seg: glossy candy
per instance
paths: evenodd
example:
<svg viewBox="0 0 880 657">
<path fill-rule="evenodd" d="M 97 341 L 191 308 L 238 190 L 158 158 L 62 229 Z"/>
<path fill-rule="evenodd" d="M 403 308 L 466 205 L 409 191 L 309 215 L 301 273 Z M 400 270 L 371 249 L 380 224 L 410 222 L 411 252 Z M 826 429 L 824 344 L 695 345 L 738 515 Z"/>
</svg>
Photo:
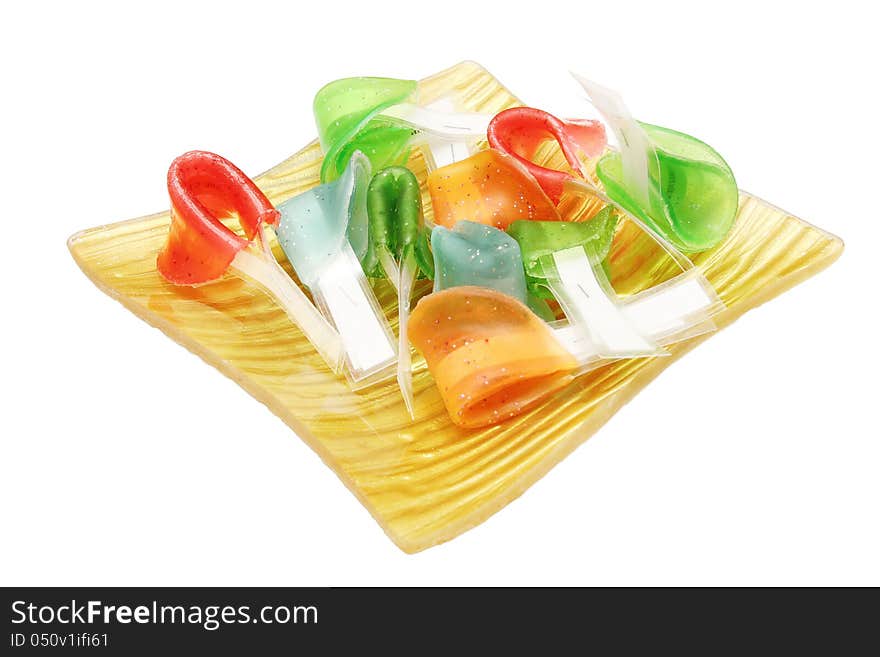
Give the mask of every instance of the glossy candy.
<svg viewBox="0 0 880 657">
<path fill-rule="evenodd" d="M 598 356 L 608 358 L 656 355 L 662 351 L 650 338 L 644 335 L 622 312 L 613 289 L 605 276 L 601 266 L 610 249 L 617 221 L 612 207 L 608 206 L 587 222 L 516 222 L 510 227 L 511 235 L 519 242 L 532 288 L 546 287 L 564 310 L 569 322 Z"/>
<path fill-rule="evenodd" d="M 361 77 L 334 81 L 321 89 L 314 99 L 314 111 L 320 142 L 325 154 L 321 171 L 321 182 L 336 180 L 357 149 L 366 155 L 375 169 L 405 162 L 412 148 L 421 147 L 426 149 L 430 166 L 452 162 L 467 156 L 476 140 L 485 138 L 491 115 L 455 111 L 454 99 L 444 97 L 427 106 L 416 105 L 417 85 L 414 81 L 387 78 Z"/>
<path fill-rule="evenodd" d="M 368 251 L 368 220 L 366 208 L 366 192 L 370 179 L 370 162 L 358 151 L 352 157 L 343 177 L 332 183 L 323 184 L 285 201 L 279 207 L 281 216 L 276 230 L 280 244 L 302 282 L 309 287 L 316 282 L 331 260 L 349 246 L 361 260 Z"/>
<path fill-rule="evenodd" d="M 365 272 L 372 277 L 385 276 L 397 285 L 397 262 L 404 262 L 411 254 L 415 261 L 415 273 L 421 272 L 428 278 L 433 278 L 433 262 L 430 249 L 430 231 L 424 227 L 421 197 L 418 181 L 413 173 L 405 167 L 396 166 L 383 169 L 373 177 L 368 190 L 367 203 L 369 222 L 369 248 L 362 261 Z"/>
<path fill-rule="evenodd" d="M 433 279 L 435 274 L 433 259 L 430 243 L 432 231 L 426 227 L 422 227 L 414 248 L 415 259 L 419 269 L 427 279 Z"/>
<path fill-rule="evenodd" d="M 393 258 L 401 262 L 412 254 L 418 240 L 422 222 L 422 211 L 421 196 L 418 181 L 410 170 L 400 165 L 383 169 L 372 178 L 367 193 L 367 203 L 369 234 L 369 249 L 362 262 L 365 272 L 371 276 L 378 276 L 383 273 L 394 282 L 397 273 Z"/>
<path fill-rule="evenodd" d="M 601 155 L 607 143 L 604 127 L 600 122 L 589 120 L 572 120 L 564 121 L 542 110 L 529 107 L 518 107 L 502 111 L 496 115 L 488 126 L 487 135 L 490 146 L 514 157 L 531 173 L 554 204 L 558 204 L 563 193 L 565 182 L 573 177 L 571 173 L 547 168 L 534 163 L 532 159 L 539 146 L 550 139 L 556 141 L 569 165 L 580 177 L 586 177 L 582 164 L 578 156 L 579 152 L 591 157 Z"/>
<path fill-rule="evenodd" d="M 411 128 L 398 122 L 379 116 L 382 111 L 411 99 L 417 91 L 416 81 L 374 77 L 359 77 L 338 80 L 325 85 L 315 96 L 313 107 L 320 142 L 325 154 L 321 170 L 321 182 L 325 183 L 336 179 L 346 167 L 353 153 L 358 150 L 366 155 L 375 170 L 402 160 L 412 133 Z"/>
<path fill-rule="evenodd" d="M 556 329 L 556 337 L 584 366 L 602 359 L 663 354 L 661 347 L 711 329 L 709 317 L 722 306 L 699 270 L 691 268 L 660 285 L 624 299 L 618 299 L 606 276 L 607 262 L 618 222 L 613 206 L 608 206 L 584 223 L 514 221 L 507 232 L 517 240 L 522 252 L 528 287 L 533 294 L 556 299 L 565 312 L 570 325 Z"/>
<path fill-rule="evenodd" d="M 436 225 L 431 236 L 435 272 L 434 291 L 462 285 L 480 286 L 497 290 L 527 304 L 532 311 L 546 321 L 552 321 L 556 318 L 546 302 L 527 287 L 519 244 L 505 232 L 490 226 L 460 220 L 452 230 Z"/>
<path fill-rule="evenodd" d="M 640 124 L 653 144 L 656 158 L 650 160 L 650 184 L 648 205 L 640 205 L 632 194 L 624 178 L 619 154 L 609 154 L 597 164 L 597 173 L 609 196 L 661 234 L 683 252 L 696 252 L 709 249 L 720 243 L 732 227 L 738 207 L 738 189 L 731 170 L 716 151 L 693 137 L 664 128 L 645 124 Z"/>
<path fill-rule="evenodd" d="M 619 95 L 579 76 L 575 76 L 617 135 L 621 152 L 607 154 L 598 162 L 596 172 L 609 197 L 662 236 L 676 248 L 687 253 L 709 249 L 721 242 L 732 227 L 738 207 L 738 189 L 731 169 L 716 151 L 706 144 L 688 135 L 664 128 L 638 122 L 632 117 Z"/>
<path fill-rule="evenodd" d="M 410 415 L 414 416 L 410 348 L 407 333 L 407 329 L 412 289 L 418 269 L 415 249 L 422 229 L 422 213 L 421 196 L 418 181 L 413 173 L 407 168 L 397 166 L 384 169 L 375 175 L 370 183 L 367 194 L 367 203 L 369 234 L 369 247 L 367 257 L 361 261 L 366 272 L 375 275 L 384 272 L 385 276 L 392 281 L 398 292 L 398 313 L 399 323 L 397 380 Z"/>
<path fill-rule="evenodd" d="M 409 321 L 409 335 L 414 345 L 424 355 L 452 421 L 465 428 L 479 427 L 502 421 L 520 413 L 570 382 L 578 361 L 559 344 L 549 326 L 519 301 L 498 291 L 479 287 L 464 286 L 451 288 L 422 297 Z"/>
<path fill-rule="evenodd" d="M 331 369 L 337 371 L 341 362 L 342 350 L 339 334 L 321 315 L 275 260 L 263 237 L 263 224 L 276 224 L 280 215 L 253 182 L 232 163 L 218 155 L 203 151 L 193 151 L 176 158 L 167 172 L 172 219 L 167 241 L 157 258 L 157 269 L 169 282 L 179 285 L 196 285 L 210 282 L 230 271 L 252 280 L 266 290 L 286 312 L 288 316 L 304 333 Z M 246 237 L 240 237 L 219 220 L 236 215 Z M 251 247 L 254 239 L 260 241 L 259 248 Z"/>
<path fill-rule="evenodd" d="M 484 287 L 497 290 L 522 302 L 526 302 L 526 285 L 520 248 L 516 240 L 502 230 L 469 221 L 459 221 L 452 230 L 439 225 L 434 228 L 431 241 L 435 264 L 434 292 L 463 285 Z"/>
<path fill-rule="evenodd" d="M 233 164 L 221 156 L 205 151 L 191 151 L 175 159 L 169 168 L 167 180 L 172 212 L 172 220 L 168 238 L 157 259 L 158 270 L 167 280 L 178 285 L 195 285 L 215 280 L 224 274 L 238 252 L 246 248 L 258 234 L 263 223 L 273 224 L 278 222 L 279 213 L 250 179 Z M 245 234 L 244 238 L 236 234 L 221 222 L 219 218 L 237 215 Z"/>
<path fill-rule="evenodd" d="M 369 160 L 362 153 L 355 151 L 341 177 L 333 182 L 321 185 L 289 199 L 279 206 L 281 217 L 276 230 L 280 244 L 301 281 L 310 288 L 317 304 L 339 330 L 345 352 L 347 375 L 354 384 L 362 385 L 382 377 L 396 359 L 396 351 L 391 330 L 366 280 L 360 262 L 368 252 L 367 188 L 371 177 Z"/>
<path fill-rule="evenodd" d="M 517 221 L 510 225 L 507 232 L 518 244 L 521 250 L 525 272 L 531 287 L 538 287 L 546 277 L 548 266 L 548 260 L 553 252 L 577 246 L 584 246 L 593 266 L 601 264 L 609 253 L 618 221 L 612 207 L 607 206 L 589 220 L 582 222 L 553 222 Z"/>
<path fill-rule="evenodd" d="M 429 174 L 427 183 L 432 202 L 435 224 L 452 229 L 458 221 L 467 220 L 503 229 L 515 220 L 559 221 L 560 217 L 554 205 L 537 183 L 517 160 L 494 149 L 487 149 L 459 162 L 438 169 Z"/>
</svg>

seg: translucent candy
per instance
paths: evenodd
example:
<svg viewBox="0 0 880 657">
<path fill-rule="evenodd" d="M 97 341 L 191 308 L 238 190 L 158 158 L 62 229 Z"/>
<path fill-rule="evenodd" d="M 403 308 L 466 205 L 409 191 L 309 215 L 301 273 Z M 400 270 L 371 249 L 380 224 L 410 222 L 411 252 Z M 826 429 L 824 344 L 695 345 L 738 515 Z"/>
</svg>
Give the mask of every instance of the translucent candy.
<svg viewBox="0 0 880 657">
<path fill-rule="evenodd" d="M 278 207 L 281 217 L 276 230 L 279 242 L 301 281 L 310 288 L 316 303 L 339 331 L 344 349 L 348 375 L 353 384 L 365 385 L 383 377 L 396 359 L 396 349 L 390 328 L 366 279 L 360 263 L 368 249 L 367 188 L 371 177 L 369 160 L 356 150 L 341 177 L 333 182 L 323 184 L 287 200 Z"/>
<path fill-rule="evenodd" d="M 291 198 L 279 205 L 281 217 L 276 230 L 279 242 L 304 285 L 310 286 L 315 282 L 330 260 L 337 256 L 349 243 L 349 235 L 353 237 L 351 247 L 362 254 L 367 253 L 367 221 L 365 194 L 370 178 L 369 162 L 358 151 L 352 158 L 343 178 L 314 188 Z"/>
<path fill-rule="evenodd" d="M 520 244 L 530 291 L 557 299 L 570 324 L 556 329 L 556 337 L 584 365 L 604 359 L 664 354 L 663 346 L 712 329 L 709 319 L 721 306 L 712 288 L 697 269 L 690 267 L 662 284 L 623 298 L 618 297 L 605 273 L 611 268 L 609 256 L 619 220 L 613 206 L 607 206 L 588 221 L 575 223 L 517 221 L 507 230 Z M 652 257 L 650 248 L 643 251 L 644 262 L 676 270 L 676 260 Z M 654 239 L 647 232 L 641 242 L 645 246 Z M 628 226 L 631 236 L 639 228 Z"/>
<path fill-rule="evenodd" d="M 548 258 L 553 252 L 577 246 L 589 247 L 584 250 L 591 255 L 593 265 L 599 265 L 608 255 L 618 222 L 617 217 L 609 205 L 588 221 L 580 222 L 553 222 L 519 221 L 512 223 L 508 229 L 509 235 L 515 239 L 521 250 L 525 271 L 532 284 L 537 285 L 543 280 L 547 269 L 546 264 Z"/>
<path fill-rule="evenodd" d="M 513 417 L 569 383 L 578 364 L 575 358 L 560 345 L 549 326 L 519 301 L 498 291 L 479 287 L 464 286 L 451 288 L 422 297 L 412 314 L 409 324 L 409 334 L 413 344 L 424 355 L 452 421 L 465 428 L 485 426 Z"/>
<path fill-rule="evenodd" d="M 554 205 L 534 179 L 517 160 L 494 149 L 487 149 L 459 162 L 438 169 L 429 174 L 427 184 L 431 197 L 435 224 L 452 229 L 458 221 L 467 220 L 503 229 L 516 220 L 560 221 L 560 216 Z"/>
<path fill-rule="evenodd" d="M 367 202 L 369 233 L 369 249 L 366 258 L 362 261 L 365 271 L 376 274 L 380 271 L 393 282 L 398 292 L 398 313 L 399 323 L 397 380 L 410 415 L 414 416 L 410 350 L 407 331 L 412 289 L 418 270 L 416 248 L 422 226 L 422 213 L 421 196 L 418 181 L 409 169 L 397 166 L 384 169 L 375 175 L 370 183 L 367 194 Z"/>
<path fill-rule="evenodd" d="M 263 238 L 263 224 L 277 224 L 279 213 L 251 180 L 232 163 L 218 155 L 203 151 L 193 151 L 176 158 L 167 172 L 172 219 L 167 241 L 157 258 L 157 269 L 169 282 L 179 285 L 196 285 L 213 281 L 229 271 L 252 280 L 266 290 L 286 312 L 288 316 L 304 333 L 331 369 L 338 371 L 343 356 L 339 334 L 322 316 L 276 261 Z M 219 220 L 236 215 L 246 237 L 240 237 Z M 251 243 L 256 239 L 261 243 L 256 246 Z"/>
<path fill-rule="evenodd" d="M 394 163 L 405 153 L 412 131 L 407 125 L 378 116 L 383 110 L 411 99 L 417 91 L 416 81 L 374 77 L 358 77 L 338 80 L 325 85 L 315 96 L 313 108 L 320 142 L 325 154 L 321 170 L 321 181 L 326 183 L 339 177 L 347 165 L 354 151 L 358 150 L 365 154 L 375 170 Z"/>
<path fill-rule="evenodd" d="M 579 76 L 575 76 L 618 136 L 621 152 L 608 154 L 599 161 L 596 172 L 608 196 L 665 238 L 678 249 L 687 253 L 709 249 L 721 242 L 732 227 L 738 209 L 738 189 L 731 169 L 716 151 L 706 144 L 688 135 L 664 128 L 638 122 L 631 115 L 619 95 Z"/>
<path fill-rule="evenodd" d="M 522 249 L 525 267 L 533 287 L 546 287 L 562 307 L 569 321 L 589 342 L 596 355 L 609 358 L 655 355 L 662 351 L 653 341 L 632 324 L 619 308 L 614 291 L 602 270 L 602 264 L 610 250 L 617 223 L 613 208 L 608 206 L 590 220 L 576 223 L 564 222 L 538 222 L 518 221 L 511 225 L 510 232 Z"/>
<path fill-rule="evenodd" d="M 556 140 L 570 167 L 582 177 L 586 177 L 582 164 L 578 156 L 579 152 L 591 157 L 601 155 L 607 144 L 604 126 L 600 122 L 591 120 L 562 120 L 542 110 L 529 107 L 518 107 L 503 111 L 496 115 L 488 126 L 487 135 L 490 146 L 514 157 L 528 169 L 554 204 L 558 204 L 562 195 L 565 182 L 572 177 L 571 173 L 547 168 L 536 164 L 532 160 L 538 147 L 548 140 Z"/>
<path fill-rule="evenodd" d="M 432 248 L 435 265 L 434 291 L 465 285 L 492 288 L 522 302 L 526 302 L 526 285 L 520 248 L 516 240 L 502 230 L 469 221 L 459 221 L 452 230 L 436 225 L 432 234 Z"/>
<path fill-rule="evenodd" d="M 246 248 L 257 235 L 263 223 L 275 224 L 280 214 L 250 179 L 233 164 L 221 156 L 206 151 L 191 151 L 175 159 L 169 168 L 167 180 L 172 209 L 172 221 L 167 242 L 157 258 L 159 272 L 170 282 L 180 285 L 195 285 L 215 280 L 224 274 L 238 252 Z M 246 238 L 242 238 L 221 223 L 219 219 L 237 214 Z"/>
<path fill-rule="evenodd" d="M 647 206 L 638 205 L 623 179 L 620 154 L 608 154 L 597 164 L 597 173 L 608 195 L 665 237 L 675 246 L 685 252 L 696 252 L 709 249 L 720 243 L 728 233 L 734 222 L 738 206 L 738 190 L 732 171 L 716 151 L 693 137 L 664 128 L 645 124 L 640 124 L 655 147 L 656 159 L 651 159 L 649 197 Z"/>
<path fill-rule="evenodd" d="M 396 166 L 383 169 L 373 177 L 368 188 L 367 205 L 369 224 L 369 249 L 362 263 L 368 275 L 379 277 L 382 273 L 396 284 L 397 270 L 394 260 L 401 262 L 412 255 L 422 225 L 422 206 L 418 181 L 413 173 L 405 167 Z"/>
</svg>

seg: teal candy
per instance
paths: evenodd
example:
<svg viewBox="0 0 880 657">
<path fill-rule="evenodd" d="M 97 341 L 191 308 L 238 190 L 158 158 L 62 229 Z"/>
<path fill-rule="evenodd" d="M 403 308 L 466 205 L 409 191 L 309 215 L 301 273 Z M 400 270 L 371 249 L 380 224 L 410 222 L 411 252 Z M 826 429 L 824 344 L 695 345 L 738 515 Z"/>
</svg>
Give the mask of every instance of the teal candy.
<svg viewBox="0 0 880 657">
<path fill-rule="evenodd" d="M 362 153 L 354 152 L 342 176 L 333 182 L 320 185 L 287 200 L 277 207 L 281 215 L 276 231 L 280 245 L 303 284 L 310 286 L 317 280 L 324 267 L 337 255 L 342 252 L 347 239 L 356 255 L 361 259 L 366 252 L 368 244 L 368 232 L 366 202 L 366 193 L 370 178 L 370 163 Z"/>
<path fill-rule="evenodd" d="M 491 288 L 513 297 L 525 303 L 527 299 L 527 293 L 520 248 L 516 241 L 505 232 L 490 226 L 468 221 L 459 221 L 452 231 L 439 225 L 434 228 L 431 239 L 435 270 L 434 291 L 460 286 L 470 285 Z"/>
</svg>

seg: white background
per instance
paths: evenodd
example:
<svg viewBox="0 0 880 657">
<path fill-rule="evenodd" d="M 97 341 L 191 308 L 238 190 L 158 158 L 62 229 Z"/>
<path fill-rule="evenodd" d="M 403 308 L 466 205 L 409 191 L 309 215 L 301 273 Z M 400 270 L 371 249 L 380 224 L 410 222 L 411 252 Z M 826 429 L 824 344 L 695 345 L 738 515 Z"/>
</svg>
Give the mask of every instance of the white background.
<svg viewBox="0 0 880 657">
<path fill-rule="evenodd" d="M 0 438 L 0 583 L 29 585 L 686 584 L 880 584 L 880 432 L 878 428 L 878 183 L 877 20 L 856 2 L 814 3 L 586 3 L 401 2 L 167 3 L 5 3 L 0 11 L 0 159 L 4 229 Z M 281 421 L 223 376 L 103 295 L 80 272 L 66 251 L 65 239 L 77 230 L 167 208 L 165 172 L 172 157 L 194 147 L 220 152 L 253 175 L 268 169 L 313 138 L 311 96 L 326 81 L 355 74 L 421 78 L 464 59 L 478 60 L 525 101 L 568 116 L 587 111 L 566 71 L 573 69 L 622 92 L 636 116 L 702 137 L 726 156 L 742 187 L 846 239 L 847 251 L 829 270 L 741 319 L 671 367 L 591 439 L 520 498 L 475 530 L 413 557 L 399 551 L 338 479 Z"/>
</svg>

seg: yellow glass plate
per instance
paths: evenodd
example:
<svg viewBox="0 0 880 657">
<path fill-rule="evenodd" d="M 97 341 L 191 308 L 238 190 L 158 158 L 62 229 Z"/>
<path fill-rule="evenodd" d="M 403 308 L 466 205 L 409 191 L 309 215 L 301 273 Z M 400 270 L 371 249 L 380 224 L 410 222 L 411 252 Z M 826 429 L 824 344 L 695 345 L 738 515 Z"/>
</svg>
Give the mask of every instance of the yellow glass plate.
<svg viewBox="0 0 880 657">
<path fill-rule="evenodd" d="M 256 286 L 231 276 L 198 288 L 176 287 L 165 282 L 156 271 L 156 256 L 167 235 L 169 215 L 164 213 L 86 230 L 71 237 L 68 245 L 78 265 L 100 289 L 234 380 L 273 411 L 314 449 L 372 514 L 395 543 L 406 552 L 416 552 L 453 538 L 478 524 L 513 500 L 592 434 L 657 375 L 708 335 L 671 346 L 671 357 L 619 361 L 586 374 L 530 412 L 493 427 L 467 431 L 452 425 L 424 363 L 417 358 L 415 376 L 416 420 L 410 420 L 394 380 L 356 393 L 327 370 L 313 349 L 280 308 Z M 715 319 L 719 328 L 825 268 L 843 252 L 841 240 L 743 192 L 736 224 L 724 244 L 694 258 L 728 308 Z M 426 103 L 454 90 L 470 110 L 493 113 L 520 103 L 494 78 L 477 64 L 465 62 L 420 82 L 420 98 Z M 317 184 L 321 157 L 318 143 L 313 143 L 255 180 L 275 205 Z M 391 287 L 381 283 L 377 293 L 393 325 L 396 318 L 395 295 Z M 417 155 L 410 164 L 424 185 L 424 161 Z M 425 293 L 428 283 L 422 281 L 416 292 Z"/>
</svg>

